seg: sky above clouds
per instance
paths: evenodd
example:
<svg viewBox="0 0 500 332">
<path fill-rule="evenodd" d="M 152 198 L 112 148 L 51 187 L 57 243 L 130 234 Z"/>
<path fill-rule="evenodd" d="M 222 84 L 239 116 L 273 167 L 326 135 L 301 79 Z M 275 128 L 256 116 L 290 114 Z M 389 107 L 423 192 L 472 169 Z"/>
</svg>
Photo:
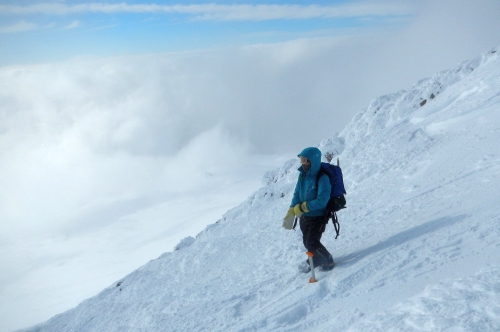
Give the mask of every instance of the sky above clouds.
<svg viewBox="0 0 500 332">
<path fill-rule="evenodd" d="M 9 303 L 18 298 L 18 308 L 26 308 L 26 302 L 48 304 L 43 295 L 48 292 L 38 280 L 47 280 L 53 300 L 50 312 L 42 308 L 18 313 L 33 323 L 78 303 L 118 278 L 173 247 L 183 236 L 194 235 L 232 206 L 238 204 L 260 185 L 260 178 L 267 169 L 281 166 L 282 158 L 292 158 L 306 146 L 312 146 L 339 131 L 375 97 L 409 87 L 417 81 L 500 45 L 500 0 L 385 1 L 211 1 L 44 1 L 4 0 L 0 4 L 0 203 L 0 296 Z M 79 290 L 63 288 L 86 271 L 93 271 L 93 279 Z M 26 293 L 27 285 L 39 287 L 36 292 Z M 12 312 L 12 326 L 22 327 Z M 50 277 L 57 270 L 58 279 Z"/>
<path fill-rule="evenodd" d="M 0 44 L 10 52 L 2 52 L 0 63 L 9 64 L 24 62 L 55 61 L 78 55 L 92 55 L 103 56 L 165 52 L 261 43 L 273 43 L 296 39 L 344 34 L 343 30 L 407 23 L 414 12 L 415 5 L 409 1 L 322 1 L 306 4 L 302 1 L 184 1 L 180 4 L 175 1 L 107 1 L 103 2 L 73 1 L 50 1 L 3 1 L 0 5 Z"/>
</svg>

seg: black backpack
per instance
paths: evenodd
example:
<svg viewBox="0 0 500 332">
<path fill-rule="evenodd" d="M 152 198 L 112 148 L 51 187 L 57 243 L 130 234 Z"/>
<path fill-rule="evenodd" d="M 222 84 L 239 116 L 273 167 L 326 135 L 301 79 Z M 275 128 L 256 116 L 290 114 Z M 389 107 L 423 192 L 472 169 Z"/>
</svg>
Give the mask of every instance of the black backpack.
<svg viewBox="0 0 500 332">
<path fill-rule="evenodd" d="M 316 182 L 318 183 L 320 177 L 325 174 L 328 176 L 332 187 L 331 191 L 330 198 L 327 204 L 325 214 L 325 223 L 328 223 L 328 220 L 331 219 L 333 224 L 336 231 L 336 235 L 335 239 L 337 239 L 339 235 L 340 231 L 340 227 L 336 213 L 338 211 L 346 207 L 346 202 L 345 195 L 346 193 L 344 185 L 342 171 L 339 165 L 339 161 L 337 158 L 337 165 L 333 165 L 329 163 L 321 163 L 321 167 L 319 172 L 317 178 Z"/>
</svg>

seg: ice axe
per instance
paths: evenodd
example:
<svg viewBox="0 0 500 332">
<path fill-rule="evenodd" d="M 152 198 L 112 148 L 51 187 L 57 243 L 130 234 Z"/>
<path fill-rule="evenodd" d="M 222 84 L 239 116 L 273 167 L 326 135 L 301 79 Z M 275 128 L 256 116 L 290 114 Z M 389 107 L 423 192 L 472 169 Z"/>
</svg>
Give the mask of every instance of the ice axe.
<svg viewBox="0 0 500 332">
<path fill-rule="evenodd" d="M 317 279 L 315 277 L 314 265 L 313 260 L 313 256 L 314 256 L 312 252 L 307 251 L 306 254 L 308 257 L 310 267 L 311 271 L 311 275 L 312 275 L 309 280 L 309 283 L 313 283 L 317 282 Z"/>
</svg>

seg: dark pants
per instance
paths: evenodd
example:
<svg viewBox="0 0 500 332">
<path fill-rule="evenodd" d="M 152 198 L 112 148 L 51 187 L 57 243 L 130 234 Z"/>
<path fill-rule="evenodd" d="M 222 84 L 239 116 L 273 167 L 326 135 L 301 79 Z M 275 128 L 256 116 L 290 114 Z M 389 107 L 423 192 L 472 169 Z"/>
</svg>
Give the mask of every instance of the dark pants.
<svg viewBox="0 0 500 332">
<path fill-rule="evenodd" d="M 325 222 L 324 217 L 310 217 L 300 216 L 300 228 L 302 232 L 303 236 L 303 243 L 307 250 L 313 253 L 313 262 L 315 266 L 328 265 L 333 264 L 333 259 L 331 255 L 328 251 L 322 244 L 320 240 L 325 229 L 328 221 Z"/>
</svg>

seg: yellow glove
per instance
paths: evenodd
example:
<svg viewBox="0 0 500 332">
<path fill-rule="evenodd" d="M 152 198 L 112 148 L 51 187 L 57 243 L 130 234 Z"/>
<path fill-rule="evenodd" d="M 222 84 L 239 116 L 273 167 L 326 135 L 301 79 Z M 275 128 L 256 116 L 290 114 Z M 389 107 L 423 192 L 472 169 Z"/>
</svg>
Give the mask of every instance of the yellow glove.
<svg viewBox="0 0 500 332">
<path fill-rule="evenodd" d="M 294 220 L 295 219 L 294 208 L 289 208 L 288 212 L 283 220 L 282 227 L 288 230 L 294 229 L 293 228 Z"/>
<path fill-rule="evenodd" d="M 307 203 L 305 202 L 304 201 L 301 205 L 301 207 L 302 211 L 308 213 L 306 212 L 310 212 L 307 207 Z"/>
<path fill-rule="evenodd" d="M 294 209 L 294 214 L 299 217 L 300 217 L 303 212 L 302 212 L 300 208 L 300 204 L 296 204 L 298 205 L 295 205 L 293 209 Z"/>
<path fill-rule="evenodd" d="M 295 215 L 294 210 L 293 206 L 292 208 L 291 206 L 288 210 L 288 211 L 285 217 L 283 218 L 286 219 L 290 217 L 290 216 Z"/>
</svg>

